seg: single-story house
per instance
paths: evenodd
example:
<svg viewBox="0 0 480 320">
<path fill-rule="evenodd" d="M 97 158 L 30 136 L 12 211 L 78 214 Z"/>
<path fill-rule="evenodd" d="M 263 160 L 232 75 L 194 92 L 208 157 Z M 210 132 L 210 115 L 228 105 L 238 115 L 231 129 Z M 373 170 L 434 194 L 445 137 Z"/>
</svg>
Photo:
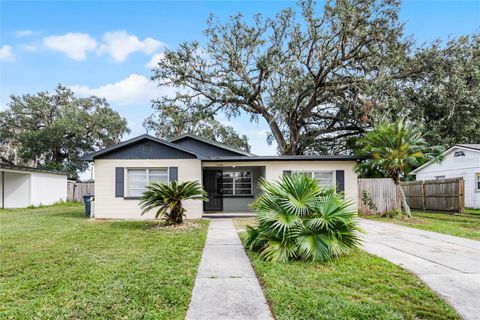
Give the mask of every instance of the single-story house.
<svg viewBox="0 0 480 320">
<path fill-rule="evenodd" d="M 463 178 L 465 186 L 465 207 L 470 208 L 480 208 L 480 144 L 458 144 L 446 150 L 443 154 L 444 158 L 441 162 L 436 162 L 430 161 L 410 173 L 416 176 L 416 180 L 430 180 L 450 178 Z"/>
<path fill-rule="evenodd" d="M 189 134 L 185 134 L 167 141 L 148 135 L 142 135 L 84 156 L 82 160 L 94 162 L 95 193 L 94 210 L 96 218 L 131 219 L 152 218 L 153 213 L 141 216 L 138 201 L 146 186 L 151 182 L 176 180 L 183 181 L 195 180 L 200 182 L 208 194 L 209 202 L 193 201 L 184 201 L 187 212 L 187 218 L 200 218 L 204 212 L 230 212 L 237 213 L 250 211 L 249 204 L 260 194 L 259 179 L 275 180 L 285 173 L 300 172 L 310 174 L 322 185 L 333 185 L 348 198 L 352 200 L 355 210 L 357 206 L 357 175 L 353 169 L 360 157 L 345 155 L 266 156 L 257 156 L 220 143 Z"/>
<path fill-rule="evenodd" d="M 21 166 L 0 163 L 0 208 L 22 208 L 30 206 L 49 205 L 59 201 L 66 201 L 67 195 L 67 175 L 62 172 L 51 170 Z"/>
</svg>

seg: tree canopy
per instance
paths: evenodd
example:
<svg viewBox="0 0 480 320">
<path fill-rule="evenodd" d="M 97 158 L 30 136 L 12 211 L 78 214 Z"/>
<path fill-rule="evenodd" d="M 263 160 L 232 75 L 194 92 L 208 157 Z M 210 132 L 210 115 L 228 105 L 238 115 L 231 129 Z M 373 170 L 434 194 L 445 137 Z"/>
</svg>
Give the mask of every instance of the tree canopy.
<svg viewBox="0 0 480 320">
<path fill-rule="evenodd" d="M 206 42 L 203 47 L 197 41 L 181 43 L 177 50 L 167 49 L 153 72 L 153 79 L 161 86 L 171 86 L 182 89 L 174 96 L 164 96 L 155 101 L 154 108 L 159 111 L 166 107 L 173 106 L 189 113 L 214 114 L 220 111 L 233 118 L 244 112 L 250 115 L 252 122 L 262 117 L 270 127 L 271 133 L 270 140 L 277 142 L 280 154 L 302 154 L 328 150 L 338 152 L 344 150 L 347 138 L 360 136 L 369 125 L 366 115 L 375 102 L 372 96 L 372 90 L 378 82 L 404 77 L 408 71 L 402 68 L 410 40 L 404 40 L 402 26 L 398 21 L 399 3 L 395 0 L 363 0 L 359 1 L 328 1 L 319 13 L 314 2 L 299 2 L 300 14 L 291 9 L 282 10 L 273 20 L 257 14 L 250 23 L 239 14 L 224 22 L 211 16 L 205 31 Z"/>
<path fill-rule="evenodd" d="M 79 156 L 120 141 L 122 135 L 128 132 L 127 121 L 116 112 L 112 110 L 106 100 L 98 97 L 79 98 L 69 89 L 59 84 L 53 93 L 41 92 L 32 95 L 12 96 L 6 110 L 0 111 L 0 152 L 2 160 L 16 164 L 35 166 L 66 171 L 70 178 L 76 178 L 78 172 L 86 169 L 87 164 L 79 160 Z"/>
<path fill-rule="evenodd" d="M 233 127 L 224 125 L 214 118 L 213 114 L 207 114 L 199 112 L 187 112 L 175 106 L 158 108 L 158 112 L 152 115 L 144 121 L 144 126 L 148 131 L 152 131 L 156 136 L 167 139 L 187 133 L 191 133 L 211 140 L 223 143 L 243 151 L 250 152 L 250 146 L 246 135 L 241 135 L 234 130 Z"/>
<path fill-rule="evenodd" d="M 480 122 L 480 35 L 474 34 L 453 38 L 446 42 L 438 41 L 417 46 L 410 36 L 404 35 L 402 23 L 398 19 L 400 5 L 398 0 L 341 0 L 318 4 L 313 1 L 300 1 L 296 10 L 284 9 L 271 19 L 259 14 L 250 19 L 237 14 L 224 21 L 213 16 L 208 19 L 203 45 L 197 41 L 181 43 L 177 49 L 167 49 L 153 72 L 152 78 L 159 86 L 170 86 L 179 89 L 177 95 L 161 97 L 154 102 L 154 113 L 151 120 L 171 108 L 189 115 L 189 121 L 207 115 L 211 120 L 219 111 L 231 118 L 247 113 L 251 121 L 265 120 L 270 129 L 269 142 L 276 141 L 280 154 L 295 154 L 355 152 L 355 141 L 378 123 L 405 118 L 423 129 L 428 144 L 446 146 L 458 143 L 478 143 L 478 129 Z M 173 119 L 172 127 L 184 124 L 183 119 Z"/>
</svg>

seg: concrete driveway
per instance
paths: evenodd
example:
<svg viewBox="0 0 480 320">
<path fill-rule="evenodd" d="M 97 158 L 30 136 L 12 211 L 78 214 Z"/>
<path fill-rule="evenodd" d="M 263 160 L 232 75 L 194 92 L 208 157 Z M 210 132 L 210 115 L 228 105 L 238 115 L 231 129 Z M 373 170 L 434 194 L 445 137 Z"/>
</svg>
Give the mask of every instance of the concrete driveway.
<svg viewBox="0 0 480 320">
<path fill-rule="evenodd" d="M 476 241 L 442 234 L 405 227 L 393 224 L 363 219 L 359 219 L 361 227 L 368 233 L 364 236 L 364 249 L 368 252 L 386 259 L 416 274 L 431 288 L 439 294 L 447 301 L 466 319 L 480 319 L 480 241 Z"/>
</svg>

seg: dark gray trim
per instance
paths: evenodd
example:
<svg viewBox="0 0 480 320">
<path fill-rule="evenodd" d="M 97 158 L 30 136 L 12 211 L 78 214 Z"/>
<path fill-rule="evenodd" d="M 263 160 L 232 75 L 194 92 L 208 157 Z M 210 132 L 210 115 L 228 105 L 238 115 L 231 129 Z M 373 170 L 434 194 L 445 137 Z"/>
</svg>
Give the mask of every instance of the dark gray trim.
<svg viewBox="0 0 480 320">
<path fill-rule="evenodd" d="M 170 167 L 168 168 L 169 172 L 169 182 L 178 181 L 178 167 Z"/>
<path fill-rule="evenodd" d="M 344 170 L 337 170 L 335 171 L 336 177 L 335 176 L 336 184 L 336 191 L 340 193 L 345 191 L 345 174 Z"/>
<path fill-rule="evenodd" d="M 458 147 L 465 148 L 477 151 L 480 151 L 480 144 L 457 144 L 454 146 Z"/>
<path fill-rule="evenodd" d="M 79 159 L 85 161 L 92 161 L 102 156 L 111 152 L 139 142 L 140 141 L 149 140 L 172 148 L 181 151 L 190 155 L 196 158 L 201 159 L 202 157 L 189 150 L 182 148 L 177 145 L 161 139 L 146 134 L 133 138 L 113 145 L 93 153 L 85 155 Z"/>
<path fill-rule="evenodd" d="M 138 200 L 142 198 L 139 196 L 128 196 L 123 198 L 125 200 Z"/>
<path fill-rule="evenodd" d="M 124 197 L 125 174 L 125 170 L 124 167 L 116 167 L 115 170 L 115 197 Z"/>
<path fill-rule="evenodd" d="M 32 172 L 37 172 L 54 174 L 63 175 L 67 175 L 67 173 L 57 170 L 46 169 L 40 168 L 35 168 L 26 166 L 12 165 L 4 163 L 0 163 L 0 169 L 15 170 L 19 171 Z"/>
<path fill-rule="evenodd" d="M 359 161 L 368 159 L 368 157 L 361 156 L 341 155 L 296 155 L 288 156 L 262 156 L 226 157 L 211 157 L 208 159 L 203 159 L 202 162 L 238 162 L 261 161 Z"/>
</svg>

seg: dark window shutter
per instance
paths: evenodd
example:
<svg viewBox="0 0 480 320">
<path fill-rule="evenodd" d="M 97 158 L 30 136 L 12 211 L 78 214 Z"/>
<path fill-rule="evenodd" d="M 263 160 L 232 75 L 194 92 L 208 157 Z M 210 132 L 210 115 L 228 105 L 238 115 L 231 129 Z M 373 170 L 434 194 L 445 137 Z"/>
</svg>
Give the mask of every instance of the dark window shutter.
<svg viewBox="0 0 480 320">
<path fill-rule="evenodd" d="M 115 197 L 124 197 L 124 168 L 122 167 L 116 167 L 115 170 Z"/>
<path fill-rule="evenodd" d="M 336 173 L 336 191 L 339 192 L 344 192 L 345 190 L 345 174 L 344 170 L 337 170 Z"/>
<path fill-rule="evenodd" d="M 178 167 L 169 167 L 169 180 L 170 182 L 174 181 L 178 181 Z"/>
<path fill-rule="evenodd" d="M 283 175 L 291 175 L 292 171 L 290 170 L 284 170 L 283 173 Z"/>
</svg>

